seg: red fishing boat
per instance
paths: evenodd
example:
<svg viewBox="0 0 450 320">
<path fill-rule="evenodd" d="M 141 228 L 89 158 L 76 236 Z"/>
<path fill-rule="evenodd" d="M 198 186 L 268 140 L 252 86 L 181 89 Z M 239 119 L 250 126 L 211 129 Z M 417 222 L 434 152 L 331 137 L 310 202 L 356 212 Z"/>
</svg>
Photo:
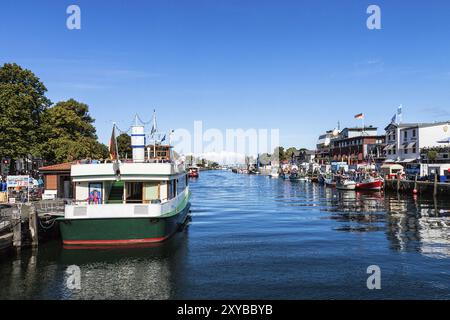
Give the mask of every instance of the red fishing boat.
<svg viewBox="0 0 450 320">
<path fill-rule="evenodd" d="M 383 178 L 377 177 L 368 177 L 359 182 L 356 185 L 356 189 L 361 190 L 371 190 L 378 191 L 382 189 L 384 182 Z"/>
<path fill-rule="evenodd" d="M 198 178 L 199 176 L 199 172 L 198 167 L 190 167 L 188 170 L 188 177 L 193 178 Z"/>
</svg>

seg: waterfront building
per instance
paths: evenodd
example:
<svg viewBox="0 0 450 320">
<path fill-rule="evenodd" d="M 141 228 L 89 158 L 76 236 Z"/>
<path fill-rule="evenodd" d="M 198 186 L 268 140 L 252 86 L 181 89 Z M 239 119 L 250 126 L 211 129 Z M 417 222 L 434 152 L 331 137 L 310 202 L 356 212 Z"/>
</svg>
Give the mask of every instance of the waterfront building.
<svg viewBox="0 0 450 320">
<path fill-rule="evenodd" d="M 385 149 L 386 153 L 386 163 L 400 163 L 404 164 L 414 162 L 420 162 L 421 158 L 421 150 L 425 148 L 430 148 L 439 146 L 441 141 L 449 136 L 449 122 L 438 122 L 434 123 L 391 123 L 385 128 L 386 136 L 386 145 Z"/>
<path fill-rule="evenodd" d="M 316 148 L 315 157 L 316 162 L 320 164 L 328 164 L 330 161 L 330 147 L 331 139 L 339 134 L 339 132 L 336 128 L 335 130 L 331 130 L 327 131 L 323 134 L 320 135 L 316 144 Z"/>
<path fill-rule="evenodd" d="M 343 161 L 350 165 L 356 165 L 371 162 L 380 163 L 384 161 L 384 157 L 385 135 L 378 135 L 376 127 L 370 126 L 364 127 L 344 128 L 337 136 L 332 138 L 330 142 L 330 154 L 332 161 Z"/>
<path fill-rule="evenodd" d="M 312 163 L 315 159 L 316 155 L 316 151 L 312 150 L 307 150 L 303 149 L 301 150 L 297 150 L 293 152 L 294 163 L 300 164 L 305 163 Z"/>
</svg>

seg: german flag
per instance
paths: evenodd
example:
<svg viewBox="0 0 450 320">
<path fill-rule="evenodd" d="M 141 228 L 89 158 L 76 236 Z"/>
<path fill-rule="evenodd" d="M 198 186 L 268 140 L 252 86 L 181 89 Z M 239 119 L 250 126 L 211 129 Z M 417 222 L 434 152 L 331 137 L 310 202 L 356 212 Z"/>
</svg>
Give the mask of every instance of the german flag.
<svg viewBox="0 0 450 320">
<path fill-rule="evenodd" d="M 115 124 L 113 127 L 112 134 L 110 139 L 109 148 L 109 152 L 111 160 L 118 160 L 118 152 L 116 136 L 115 131 Z"/>
<path fill-rule="evenodd" d="M 353 117 L 356 119 L 364 119 L 364 114 L 362 113 L 360 113 L 356 115 Z"/>
</svg>

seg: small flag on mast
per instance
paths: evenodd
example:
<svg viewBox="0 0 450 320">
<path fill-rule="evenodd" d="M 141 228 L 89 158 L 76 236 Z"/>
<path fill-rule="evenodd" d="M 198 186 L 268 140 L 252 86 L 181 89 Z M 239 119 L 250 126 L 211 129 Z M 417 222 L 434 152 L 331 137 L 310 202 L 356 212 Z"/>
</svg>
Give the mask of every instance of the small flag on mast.
<svg viewBox="0 0 450 320">
<path fill-rule="evenodd" d="M 154 109 L 152 121 L 153 122 L 152 124 L 151 135 L 154 135 L 157 131 L 156 115 L 156 111 Z"/>
<path fill-rule="evenodd" d="M 362 113 L 360 113 L 356 115 L 353 117 L 356 119 L 364 119 L 364 114 Z"/>
<path fill-rule="evenodd" d="M 113 128 L 112 134 L 111 136 L 109 146 L 109 152 L 111 160 L 118 160 L 118 152 L 116 136 L 115 131 L 115 125 L 114 123 Z"/>
</svg>

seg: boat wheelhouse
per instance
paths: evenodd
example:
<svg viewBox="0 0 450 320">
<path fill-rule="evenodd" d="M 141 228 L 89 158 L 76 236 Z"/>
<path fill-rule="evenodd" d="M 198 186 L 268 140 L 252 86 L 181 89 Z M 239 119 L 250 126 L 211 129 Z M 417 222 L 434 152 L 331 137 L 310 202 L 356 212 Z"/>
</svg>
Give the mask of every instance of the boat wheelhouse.
<svg viewBox="0 0 450 320">
<path fill-rule="evenodd" d="M 156 144 L 145 146 L 144 126 L 133 126 L 132 136 L 133 160 L 114 159 L 105 163 L 83 163 L 73 164 L 71 168 L 71 178 L 74 185 L 74 201 L 65 207 L 65 217 L 58 219 L 64 245 L 120 245 L 159 242 L 168 238 L 186 222 L 190 205 L 190 194 L 187 177 L 183 163 L 177 162 L 173 157 L 172 148 L 167 145 Z"/>
</svg>

